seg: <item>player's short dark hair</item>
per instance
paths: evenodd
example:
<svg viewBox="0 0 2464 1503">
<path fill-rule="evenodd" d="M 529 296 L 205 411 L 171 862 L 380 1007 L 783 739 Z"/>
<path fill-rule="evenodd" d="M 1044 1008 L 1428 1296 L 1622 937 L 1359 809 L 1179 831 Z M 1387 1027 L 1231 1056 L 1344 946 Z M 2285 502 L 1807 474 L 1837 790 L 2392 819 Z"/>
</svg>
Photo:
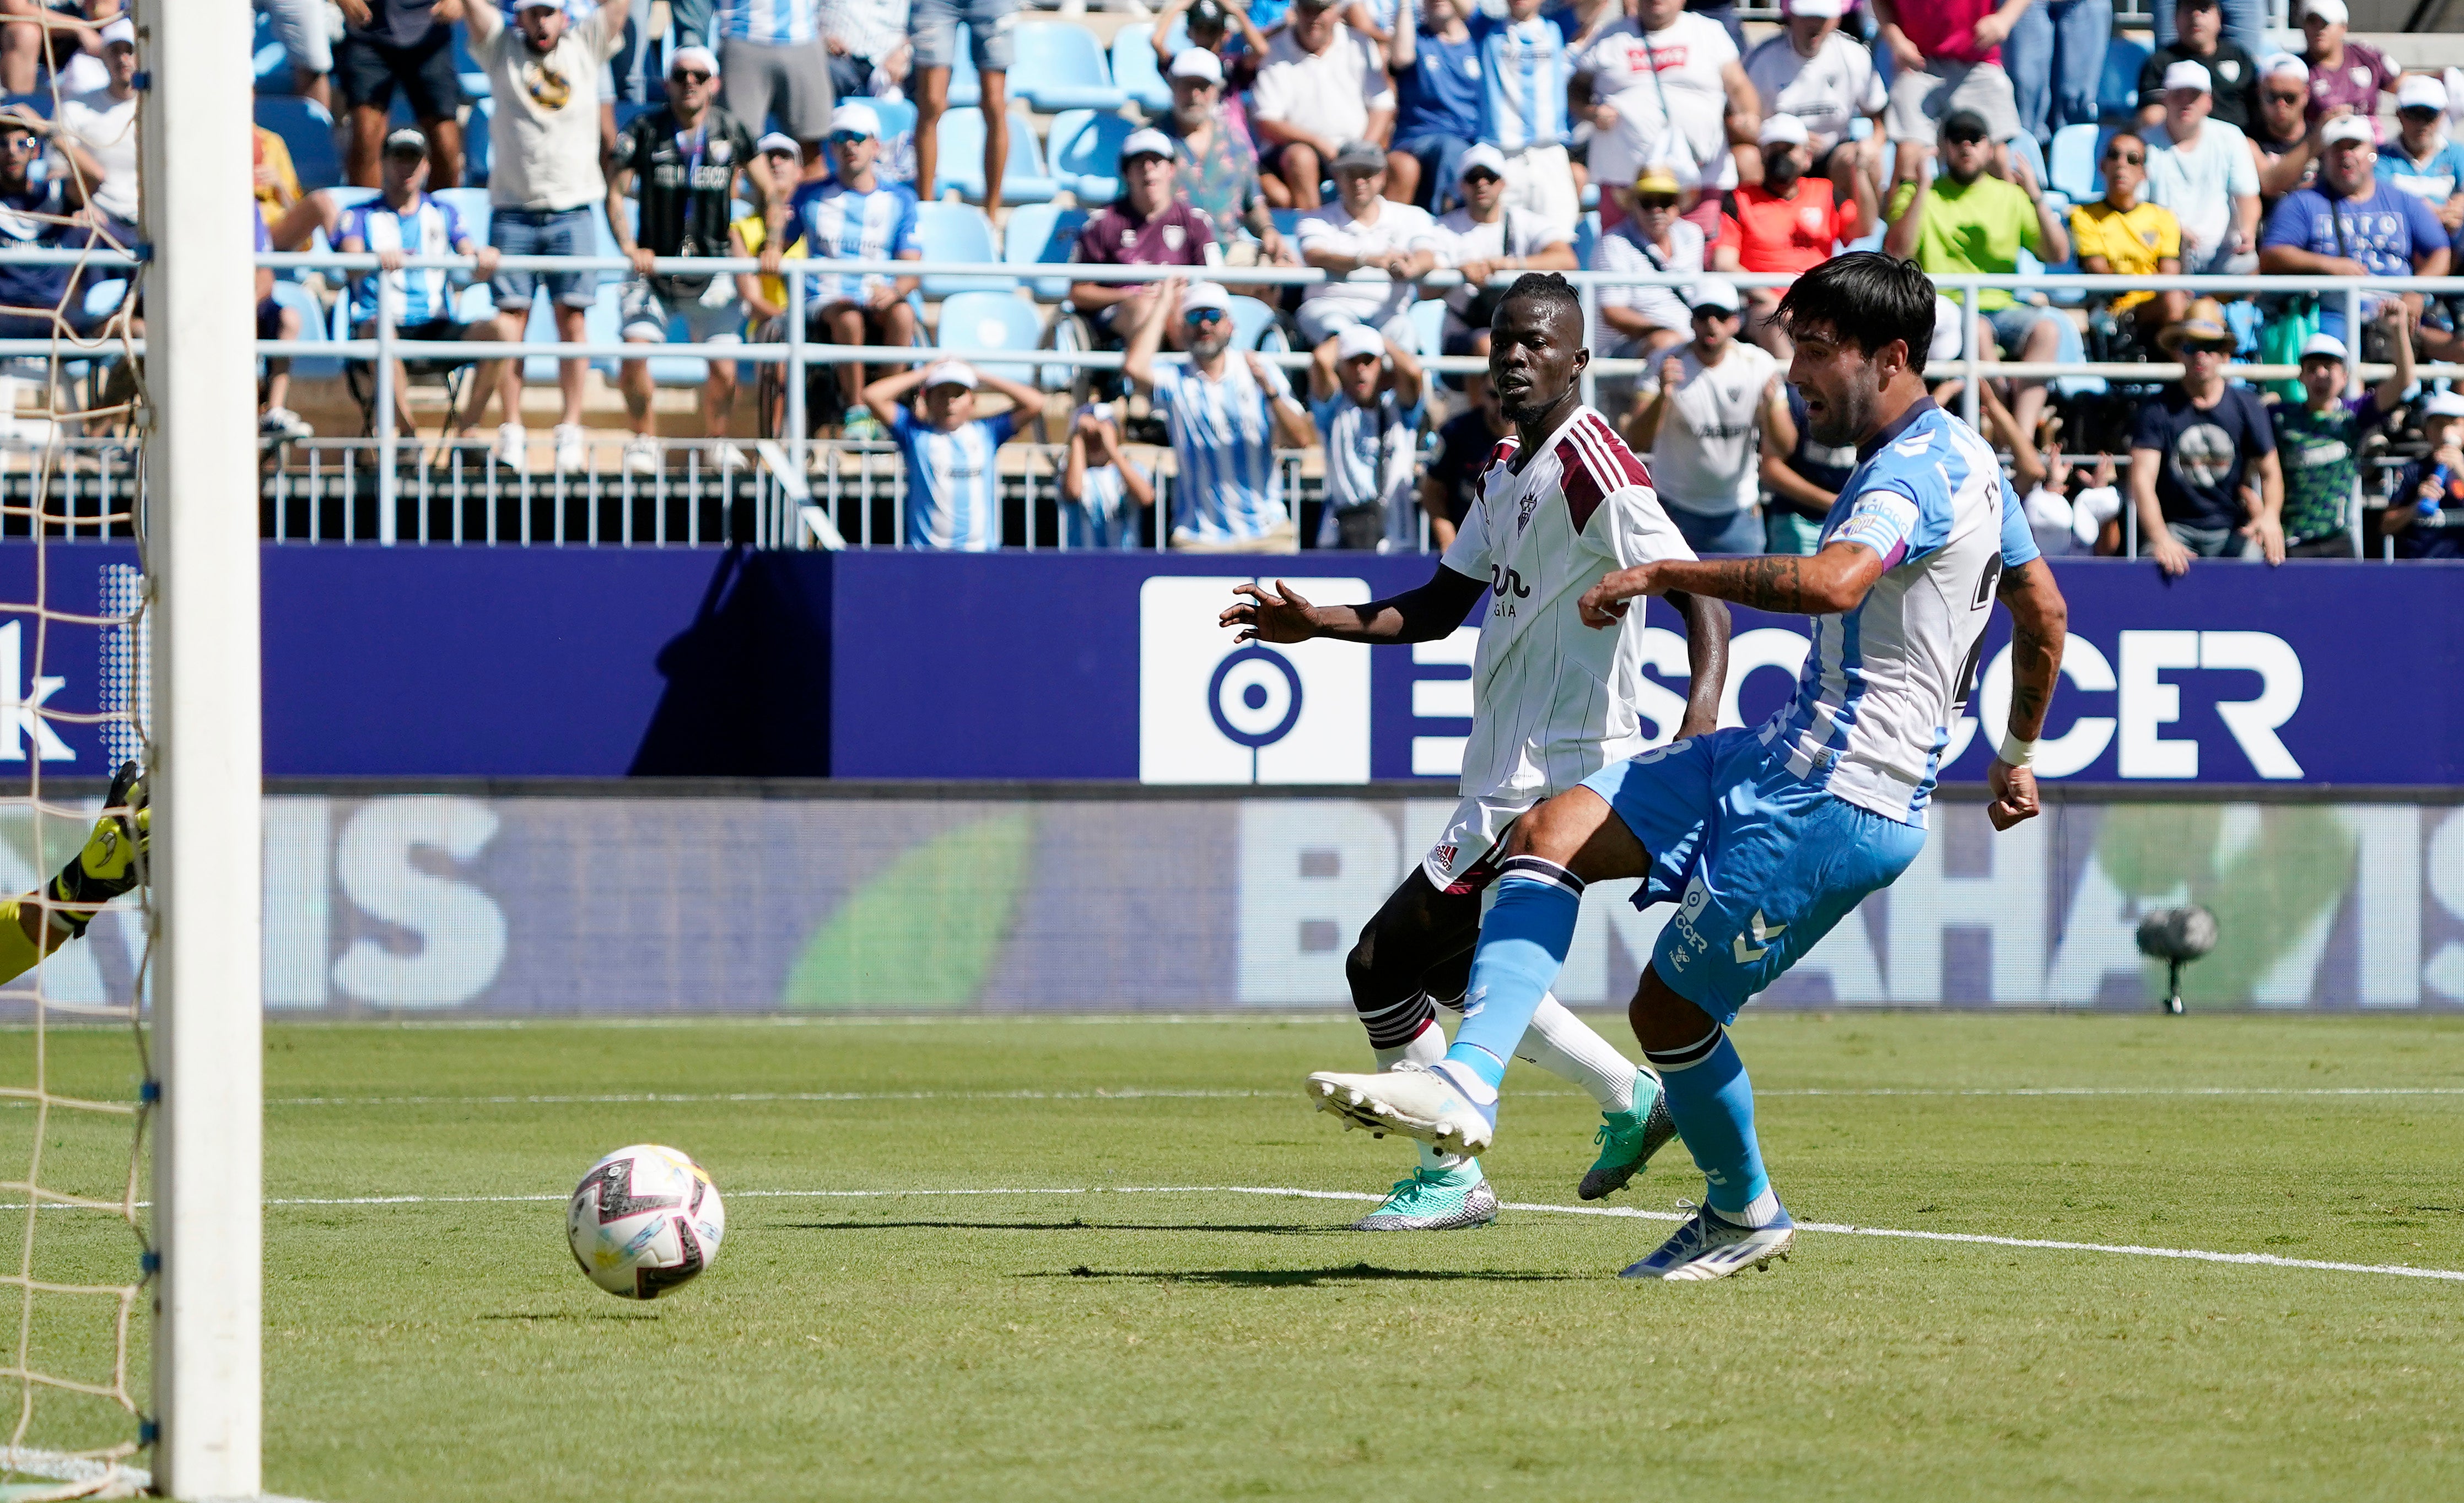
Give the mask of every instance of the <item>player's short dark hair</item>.
<svg viewBox="0 0 2464 1503">
<path fill-rule="evenodd" d="M 1584 319 L 1581 297 L 1575 288 L 1558 273 L 1528 272 L 1516 278 L 1496 305 L 1501 312 L 1507 301 L 1534 300 L 1562 306 L 1580 327 Z"/>
<path fill-rule="evenodd" d="M 1911 370 L 1923 374 L 1935 325 L 1937 294 L 1934 285 L 1914 260 L 1901 260 L 1874 250 L 1845 253 L 1820 264 L 1799 276 L 1779 303 L 1779 314 L 1793 329 L 1826 326 L 1835 337 L 1870 356 L 1894 339 L 1906 342 Z"/>
</svg>

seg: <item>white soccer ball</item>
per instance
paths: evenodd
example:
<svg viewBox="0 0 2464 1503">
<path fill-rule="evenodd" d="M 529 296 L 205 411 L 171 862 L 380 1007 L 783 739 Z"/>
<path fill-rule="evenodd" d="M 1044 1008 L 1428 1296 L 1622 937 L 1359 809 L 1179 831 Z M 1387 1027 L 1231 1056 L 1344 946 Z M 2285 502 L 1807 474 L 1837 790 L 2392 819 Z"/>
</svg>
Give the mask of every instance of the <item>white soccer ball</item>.
<svg viewBox="0 0 2464 1503">
<path fill-rule="evenodd" d="M 682 1287 L 702 1273 L 716 1253 L 725 1234 L 725 1216 L 721 1199 L 708 1172 L 686 1154 L 664 1145 L 637 1144 L 608 1153 L 590 1167 L 572 1195 L 568 1215 L 568 1245 L 584 1274 L 601 1288 L 621 1297 L 649 1299 Z"/>
</svg>

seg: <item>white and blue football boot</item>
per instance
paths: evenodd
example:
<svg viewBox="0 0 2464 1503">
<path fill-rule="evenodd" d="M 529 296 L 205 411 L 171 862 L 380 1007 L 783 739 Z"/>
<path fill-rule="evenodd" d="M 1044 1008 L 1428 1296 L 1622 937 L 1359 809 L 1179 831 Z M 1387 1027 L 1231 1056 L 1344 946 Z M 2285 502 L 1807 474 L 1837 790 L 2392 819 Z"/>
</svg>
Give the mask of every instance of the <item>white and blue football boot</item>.
<svg viewBox="0 0 2464 1503">
<path fill-rule="evenodd" d="M 1783 1210 L 1776 1224 L 1755 1229 L 1728 1222 L 1705 1206 L 1689 1208 L 1693 1212 L 1657 1251 L 1621 1271 L 1620 1277 L 1699 1281 L 1725 1277 L 1749 1265 L 1766 1271 L 1773 1257 L 1786 1262 L 1794 1238 L 1794 1227 Z"/>
<path fill-rule="evenodd" d="M 1647 1072 L 1637 1071 L 1636 1106 L 1625 1113 L 1602 1113 L 1602 1124 L 1595 1136 L 1601 1152 L 1577 1187 L 1580 1199 L 1593 1202 L 1623 1188 L 1659 1150 L 1676 1136 L 1677 1129 L 1666 1108 L 1661 1083 Z"/>
<path fill-rule="evenodd" d="M 1476 1161 L 1468 1161 L 1451 1169 L 1418 1167 L 1410 1177 L 1396 1183 L 1388 1199 L 1369 1215 L 1354 1223 L 1352 1230 L 1363 1231 L 1466 1230 L 1487 1225 L 1498 1217 L 1498 1200 Z"/>
<path fill-rule="evenodd" d="M 1317 1109 L 1337 1114 L 1349 1126 L 1366 1127 L 1378 1136 L 1392 1131 L 1431 1144 L 1441 1152 L 1470 1158 L 1488 1147 L 1494 1137 L 1498 1094 L 1467 1067 L 1442 1059 L 1431 1066 L 1404 1060 L 1389 1070 L 1372 1073 L 1321 1072 L 1310 1074 L 1304 1088 Z"/>
</svg>

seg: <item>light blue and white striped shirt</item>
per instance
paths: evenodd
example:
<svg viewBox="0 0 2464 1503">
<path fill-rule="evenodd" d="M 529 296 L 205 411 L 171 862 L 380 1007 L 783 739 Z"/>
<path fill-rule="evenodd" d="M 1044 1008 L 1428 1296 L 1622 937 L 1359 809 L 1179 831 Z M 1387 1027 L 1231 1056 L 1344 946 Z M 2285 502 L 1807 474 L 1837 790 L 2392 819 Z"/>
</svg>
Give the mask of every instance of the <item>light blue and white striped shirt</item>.
<svg viewBox="0 0 2464 1503">
<path fill-rule="evenodd" d="M 1243 352 L 1228 353 L 1221 380 L 1208 380 L 1193 363 L 1157 366 L 1154 398 L 1166 416 L 1178 471 L 1173 489 L 1173 537 L 1202 543 L 1226 543 L 1255 538 L 1289 521 L 1274 454 L 1273 397 L 1289 395 L 1289 383 L 1278 366 L 1265 363 L 1265 384 L 1262 387 Z"/>
<path fill-rule="evenodd" d="M 2006 527 L 2020 507 L 1989 443 L 1964 424 L 1923 398 L 1867 447 L 1825 521 L 1821 542 L 1852 541 L 1874 549 L 1885 570 L 1854 610 L 1814 618 L 1814 638 L 1793 703 L 1765 725 L 1762 739 L 1783 751 L 1791 773 L 1850 803 L 1922 829 L 1944 752 L 1976 678 L 1985 632 L 2003 570 L 2024 563 L 2037 553 L 2024 527 Z"/>
<path fill-rule="evenodd" d="M 1082 491 L 1075 503 L 1063 506 L 1064 547 L 1075 550 L 1134 550 L 1143 546 L 1140 514 L 1143 509 L 1130 496 L 1121 466 L 1108 465 L 1087 468 Z M 1124 461 L 1146 477 L 1147 471 L 1133 461 Z"/>
<path fill-rule="evenodd" d="M 356 239 L 370 252 L 400 250 L 412 255 L 448 255 L 465 235 L 455 209 L 422 192 L 405 210 L 397 212 L 380 198 L 347 210 L 341 219 L 338 243 Z M 408 269 L 393 272 L 363 275 L 354 282 L 352 318 L 358 324 L 376 318 L 378 276 L 384 276 L 394 289 L 396 326 L 414 326 L 452 316 L 452 298 L 448 271 Z"/>
<path fill-rule="evenodd" d="M 1364 407 L 1341 391 L 1311 407 L 1325 447 L 1325 504 L 1316 547 L 1332 548 L 1339 538 L 1338 512 L 1374 503 L 1380 507 L 1384 551 L 1415 551 L 1419 544 L 1415 453 L 1422 408 L 1417 400 L 1406 407 L 1393 390 L 1381 393 L 1374 405 Z"/>
<path fill-rule="evenodd" d="M 1538 14 L 1523 22 L 1476 13 L 1468 22 L 1482 63 L 1481 126 L 1484 140 L 1508 152 L 1533 146 L 1562 143 L 1571 137 L 1566 98 L 1573 72 L 1573 61 L 1558 23 Z"/>
<path fill-rule="evenodd" d="M 906 482 L 904 542 L 910 548 L 981 552 L 998 549 L 1002 541 L 997 468 L 998 448 L 1015 431 L 1015 416 L 1008 412 L 967 423 L 946 433 L 909 409 L 903 410 L 891 430 L 905 461 Z"/>
<path fill-rule="evenodd" d="M 792 45 L 812 42 L 821 36 L 820 0 L 720 0 L 717 33 L 722 38 L 769 45 Z"/>
<path fill-rule="evenodd" d="M 816 261 L 831 259 L 891 259 L 920 250 L 917 197 L 907 185 L 875 176 L 876 188 L 863 193 L 831 181 L 799 190 L 790 207 L 803 227 L 809 255 Z M 861 302 L 871 288 L 891 280 L 878 274 L 863 276 L 817 276 L 812 279 L 808 307 L 820 308 L 842 302 Z"/>
</svg>

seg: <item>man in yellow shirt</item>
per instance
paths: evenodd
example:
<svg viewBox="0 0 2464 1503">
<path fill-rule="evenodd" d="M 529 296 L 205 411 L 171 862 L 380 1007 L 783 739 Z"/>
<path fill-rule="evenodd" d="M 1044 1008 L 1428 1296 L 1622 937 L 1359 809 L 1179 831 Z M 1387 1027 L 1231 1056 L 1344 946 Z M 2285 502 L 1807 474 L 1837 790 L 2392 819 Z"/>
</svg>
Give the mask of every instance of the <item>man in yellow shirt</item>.
<svg viewBox="0 0 2464 1503">
<path fill-rule="evenodd" d="M 2147 146 L 2142 136 L 2127 130 L 2114 134 L 2105 149 L 2101 163 L 2106 185 L 2103 200 L 2076 207 L 2071 215 L 2072 235 L 2082 273 L 2137 276 L 2180 274 L 2180 225 L 2170 210 L 2139 199 L 2146 174 Z M 2114 298 L 2107 309 L 2124 334 L 2140 346 L 2152 347 L 2157 334 L 2183 316 L 2189 294 L 2179 291 L 2132 291 Z"/>
</svg>

